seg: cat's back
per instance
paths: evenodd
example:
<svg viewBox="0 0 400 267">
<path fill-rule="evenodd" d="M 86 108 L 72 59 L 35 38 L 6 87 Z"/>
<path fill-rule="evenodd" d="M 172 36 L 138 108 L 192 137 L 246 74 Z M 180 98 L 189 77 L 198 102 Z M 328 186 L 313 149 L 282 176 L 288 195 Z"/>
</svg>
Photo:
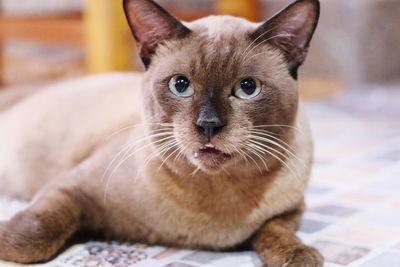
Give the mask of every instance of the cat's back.
<svg viewBox="0 0 400 267">
<path fill-rule="evenodd" d="M 115 132 L 122 128 L 133 124 L 140 110 L 139 91 L 141 80 L 141 74 L 134 74 L 112 73 L 113 74 L 98 75 L 60 83 L 42 90 L 16 104 L 0 114 L 0 190 L 9 195 L 30 198 L 45 181 L 58 174 L 71 168 L 87 156 L 97 147 Z"/>
</svg>

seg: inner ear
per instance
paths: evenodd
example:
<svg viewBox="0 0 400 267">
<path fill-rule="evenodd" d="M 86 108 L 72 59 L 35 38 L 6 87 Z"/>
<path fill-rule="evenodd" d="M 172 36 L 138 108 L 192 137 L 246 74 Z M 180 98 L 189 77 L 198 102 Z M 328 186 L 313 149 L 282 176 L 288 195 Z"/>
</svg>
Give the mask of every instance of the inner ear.
<svg viewBox="0 0 400 267">
<path fill-rule="evenodd" d="M 151 58 L 155 52 L 158 45 L 166 40 L 186 37 L 191 31 L 181 23 L 181 22 L 152 0 L 124 0 L 123 3 L 125 13 L 128 23 L 137 42 L 142 60 L 146 68 L 151 64 Z"/>
<path fill-rule="evenodd" d="M 297 69 L 304 61 L 307 55 L 309 45 L 316 28 L 319 19 L 320 5 L 318 0 L 297 0 L 267 21 L 249 36 L 257 43 L 261 43 L 263 42 L 272 44 L 280 49 L 284 54 L 289 66 L 289 70 L 293 78 L 297 79 Z"/>
</svg>

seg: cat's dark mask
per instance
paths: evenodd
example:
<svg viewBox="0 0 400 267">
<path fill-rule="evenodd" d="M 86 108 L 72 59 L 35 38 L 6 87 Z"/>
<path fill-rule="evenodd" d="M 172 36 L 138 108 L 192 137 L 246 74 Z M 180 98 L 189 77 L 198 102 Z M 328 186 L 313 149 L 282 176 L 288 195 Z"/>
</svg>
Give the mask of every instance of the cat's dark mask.
<svg viewBox="0 0 400 267">
<path fill-rule="evenodd" d="M 304 62 L 310 42 L 319 18 L 319 0 L 298 0 L 262 24 L 251 23 L 243 19 L 226 16 L 216 16 L 204 18 L 190 23 L 183 23 L 171 15 L 152 0 L 124 0 L 124 8 L 128 21 L 139 48 L 140 55 L 147 70 L 143 84 L 143 90 L 146 104 L 145 119 L 149 124 L 148 129 L 158 141 L 157 148 L 167 164 L 172 164 L 183 160 L 190 161 L 191 167 L 208 172 L 220 171 L 241 160 L 268 161 L 268 157 L 262 154 L 266 135 L 275 142 L 278 137 L 283 141 L 287 138 L 296 119 L 298 104 L 297 69 Z M 172 134 L 170 140 L 167 135 L 168 131 Z M 281 151 L 279 145 L 276 150 Z"/>
</svg>

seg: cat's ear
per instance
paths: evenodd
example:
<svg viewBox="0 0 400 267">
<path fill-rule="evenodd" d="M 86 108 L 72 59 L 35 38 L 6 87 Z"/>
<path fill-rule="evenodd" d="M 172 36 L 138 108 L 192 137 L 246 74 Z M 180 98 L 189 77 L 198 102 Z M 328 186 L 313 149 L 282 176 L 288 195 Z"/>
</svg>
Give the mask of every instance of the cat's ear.
<svg viewBox="0 0 400 267">
<path fill-rule="evenodd" d="M 280 48 L 284 53 L 289 65 L 291 74 L 296 80 L 297 76 L 297 69 L 304 61 L 308 52 L 308 48 L 318 22 L 320 9 L 320 5 L 318 0 L 297 0 L 260 26 L 256 31 L 251 34 L 251 38 L 258 43 L 264 42 L 268 42 L 273 44 Z"/>
<path fill-rule="evenodd" d="M 124 0 L 123 3 L 125 13 L 130 27 L 139 47 L 141 57 L 146 69 L 150 64 L 152 55 L 154 54 L 157 47 L 163 41 L 176 38 L 182 38 L 186 36 L 190 33 L 190 30 L 183 25 L 179 20 L 174 17 L 152 0 Z"/>
</svg>

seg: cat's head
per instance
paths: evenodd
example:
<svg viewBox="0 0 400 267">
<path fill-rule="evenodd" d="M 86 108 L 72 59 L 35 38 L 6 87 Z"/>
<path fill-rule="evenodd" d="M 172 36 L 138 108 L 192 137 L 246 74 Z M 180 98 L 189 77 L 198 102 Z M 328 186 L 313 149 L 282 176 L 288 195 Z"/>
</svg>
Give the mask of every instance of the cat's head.
<svg viewBox="0 0 400 267">
<path fill-rule="evenodd" d="M 140 50 L 140 55 L 147 70 L 142 88 L 145 99 L 145 121 L 155 147 L 167 165 L 189 161 L 189 169 L 197 169 L 207 173 L 216 173 L 243 164 L 251 164 L 261 169 L 276 158 L 270 154 L 283 150 L 285 145 L 281 142 L 290 134 L 292 125 L 296 117 L 298 102 L 297 69 L 304 62 L 310 41 L 315 30 L 319 16 L 319 0 L 298 0 L 264 23 L 252 23 L 243 19 L 227 16 L 212 16 L 188 23 L 179 21 L 151 0 L 124 0 L 124 6 L 127 18 Z"/>
</svg>

